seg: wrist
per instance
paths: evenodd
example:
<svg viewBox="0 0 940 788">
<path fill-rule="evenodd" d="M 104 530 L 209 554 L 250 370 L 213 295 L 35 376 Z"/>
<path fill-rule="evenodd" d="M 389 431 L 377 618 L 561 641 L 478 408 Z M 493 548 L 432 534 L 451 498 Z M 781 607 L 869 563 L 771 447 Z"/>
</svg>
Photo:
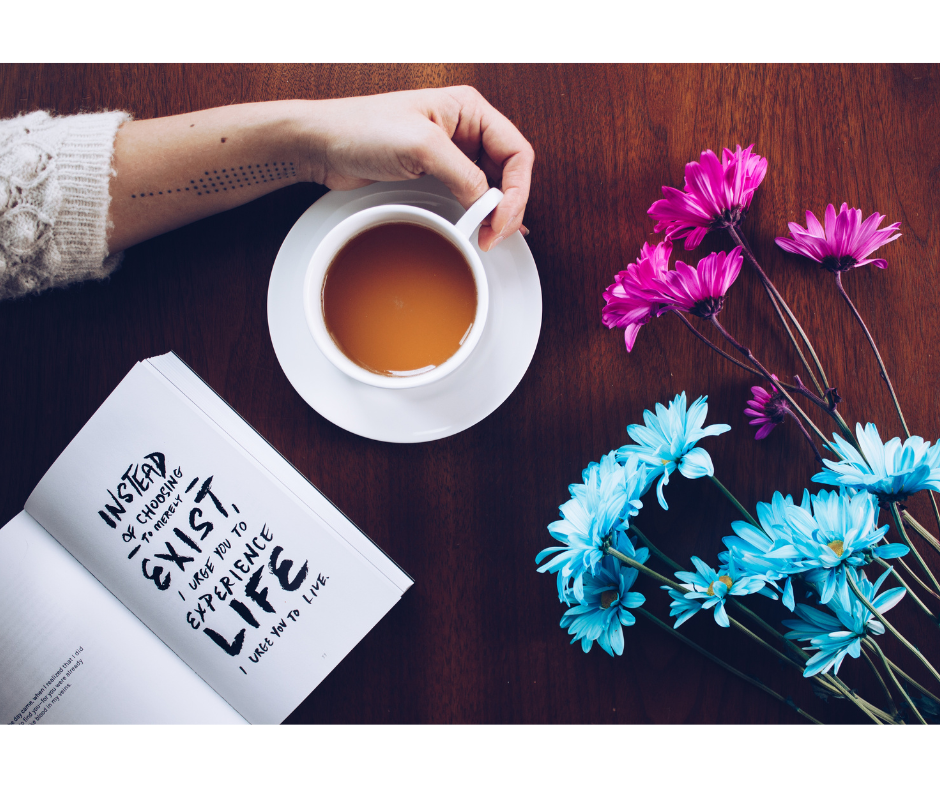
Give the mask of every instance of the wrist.
<svg viewBox="0 0 940 788">
<path fill-rule="evenodd" d="M 273 131 L 279 138 L 287 156 L 296 163 L 298 177 L 301 181 L 324 184 L 327 173 L 327 139 L 320 111 L 325 102 L 313 100 L 287 100 L 279 102 L 271 121 Z"/>
</svg>

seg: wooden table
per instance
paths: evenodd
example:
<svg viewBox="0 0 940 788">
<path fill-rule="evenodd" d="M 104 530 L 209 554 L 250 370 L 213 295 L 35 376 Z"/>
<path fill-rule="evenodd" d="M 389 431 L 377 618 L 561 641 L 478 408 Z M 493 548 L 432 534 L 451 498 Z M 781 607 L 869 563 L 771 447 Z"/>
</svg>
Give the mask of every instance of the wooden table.
<svg viewBox="0 0 940 788">
<path fill-rule="evenodd" d="M 677 393 L 709 394 L 709 422 L 729 423 L 732 433 L 704 441 L 720 477 L 749 508 L 778 490 L 799 495 L 816 468 L 793 424 L 757 443 L 742 411 L 755 379 L 704 349 L 672 314 L 646 325 L 632 354 L 600 323 L 601 292 L 654 234 L 646 212 L 664 184 L 681 187 L 684 164 L 706 148 L 751 144 L 771 165 L 744 227 L 766 269 L 816 342 L 850 422 L 875 420 L 885 438 L 901 430 L 873 360 L 830 278 L 814 264 L 783 254 L 772 241 L 809 208 L 821 216 L 827 202 L 847 203 L 902 223 L 903 238 L 885 248 L 887 271 L 867 266 L 844 276 L 884 353 L 913 432 L 933 441 L 940 433 L 935 397 L 940 226 L 940 69 L 927 66 L 308 66 L 4 66 L 0 66 L 0 117 L 40 108 L 63 113 L 121 107 L 142 119 L 246 101 L 332 97 L 462 83 L 474 85 L 521 129 L 537 152 L 526 225 L 541 279 L 545 311 L 538 350 L 519 388 L 489 418 L 461 434 L 431 444 L 397 445 L 374 442 L 343 431 L 314 412 L 291 387 L 277 362 L 267 328 L 266 291 L 273 260 L 292 223 L 326 190 L 316 185 L 295 186 L 134 247 L 112 280 L 0 304 L 0 523 L 17 513 L 42 474 L 136 361 L 173 349 L 415 579 L 415 587 L 288 719 L 292 723 L 793 723 L 803 721 L 790 708 L 719 668 L 643 620 L 627 631 L 624 656 L 613 660 L 596 646 L 587 656 L 562 632 L 554 578 L 536 573 L 535 554 L 553 542 L 546 531 L 586 464 L 626 442 L 625 426 Z M 712 564 L 736 514 L 709 482 L 675 476 L 667 487 L 668 513 L 649 496 L 636 524 L 679 561 L 696 554 Z M 800 676 L 703 613 L 680 630 L 829 722 L 864 721 L 845 701 L 822 702 Z M 753 271 L 746 267 L 726 301 L 723 322 L 783 378 L 800 372 L 799 361 L 780 332 Z M 891 618 L 931 654 L 940 656 L 940 633 L 904 601 Z M 863 663 L 849 659 L 839 675 L 877 701 L 883 700 Z M 653 612 L 665 617 L 668 600 L 653 582 L 637 581 Z M 675 255 L 691 263 L 727 242 L 710 236 L 698 252 Z M 912 509 L 937 532 L 928 508 L 921 500 Z M 782 607 L 756 605 L 779 620 Z"/>
</svg>

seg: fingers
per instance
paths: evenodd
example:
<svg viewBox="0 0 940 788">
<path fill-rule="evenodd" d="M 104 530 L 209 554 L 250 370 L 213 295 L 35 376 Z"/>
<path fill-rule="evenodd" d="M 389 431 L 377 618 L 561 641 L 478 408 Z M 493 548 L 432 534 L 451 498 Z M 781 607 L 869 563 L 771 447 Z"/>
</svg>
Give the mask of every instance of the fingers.
<svg viewBox="0 0 940 788">
<path fill-rule="evenodd" d="M 490 181 L 499 183 L 505 197 L 490 217 L 489 227 L 481 227 L 479 243 L 482 250 L 488 251 L 503 239 L 520 229 L 529 194 L 534 157 L 533 148 L 517 128 L 472 88 L 461 87 L 448 90 L 461 104 L 460 120 L 453 136 L 463 144 L 478 141 L 482 148 L 480 164 Z"/>
<path fill-rule="evenodd" d="M 436 125 L 429 125 L 429 131 L 419 148 L 417 154 L 423 171 L 434 176 L 445 184 L 464 207 L 468 208 L 488 190 L 487 176 L 466 155 L 462 153 L 443 129 Z"/>
</svg>

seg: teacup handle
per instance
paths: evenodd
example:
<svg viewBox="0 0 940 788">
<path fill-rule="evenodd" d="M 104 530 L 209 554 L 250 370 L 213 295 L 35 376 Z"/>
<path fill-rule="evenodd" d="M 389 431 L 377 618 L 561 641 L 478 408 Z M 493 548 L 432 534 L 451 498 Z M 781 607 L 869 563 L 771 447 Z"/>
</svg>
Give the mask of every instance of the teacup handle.
<svg viewBox="0 0 940 788">
<path fill-rule="evenodd" d="M 457 231 L 469 239 L 474 231 L 492 210 L 497 206 L 504 196 L 498 188 L 491 188 L 472 205 L 455 225 Z"/>
</svg>

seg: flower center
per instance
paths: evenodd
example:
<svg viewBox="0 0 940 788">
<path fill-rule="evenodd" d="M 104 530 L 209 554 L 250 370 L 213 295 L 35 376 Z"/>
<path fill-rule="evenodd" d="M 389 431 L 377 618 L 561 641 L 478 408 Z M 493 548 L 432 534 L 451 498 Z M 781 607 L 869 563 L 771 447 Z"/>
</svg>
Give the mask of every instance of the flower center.
<svg viewBox="0 0 940 788">
<path fill-rule="evenodd" d="M 601 594 L 600 603 L 600 607 L 605 610 L 607 609 L 618 600 L 619 596 L 617 592 L 608 589 Z"/>
<path fill-rule="evenodd" d="M 715 587 L 716 583 L 724 583 L 729 591 L 733 585 L 733 579 L 726 575 L 722 575 L 717 580 L 710 584 L 707 590 L 707 595 L 712 596 L 716 595 Z"/>
<path fill-rule="evenodd" d="M 844 544 L 842 540 L 835 540 L 828 543 L 827 546 L 832 549 L 836 556 L 841 558 L 843 554 L 844 548 Z"/>
<path fill-rule="evenodd" d="M 856 265 L 858 261 L 854 258 L 848 255 L 844 255 L 840 257 L 836 257 L 832 254 L 823 258 L 821 265 L 827 270 L 833 272 L 841 272 L 846 271 Z"/>
<path fill-rule="evenodd" d="M 708 319 L 714 315 L 718 314 L 722 309 L 724 300 L 724 296 L 719 297 L 708 297 L 696 303 L 689 311 L 692 314 L 703 319 Z"/>
<path fill-rule="evenodd" d="M 738 226 L 746 215 L 746 211 L 741 206 L 736 206 L 730 209 L 725 209 L 717 216 L 713 220 L 710 227 L 711 230 L 722 230 Z"/>
<path fill-rule="evenodd" d="M 789 407 L 782 393 L 777 390 L 763 408 L 768 419 L 775 424 L 780 424 L 784 422 L 786 416 L 789 412 Z"/>
</svg>

